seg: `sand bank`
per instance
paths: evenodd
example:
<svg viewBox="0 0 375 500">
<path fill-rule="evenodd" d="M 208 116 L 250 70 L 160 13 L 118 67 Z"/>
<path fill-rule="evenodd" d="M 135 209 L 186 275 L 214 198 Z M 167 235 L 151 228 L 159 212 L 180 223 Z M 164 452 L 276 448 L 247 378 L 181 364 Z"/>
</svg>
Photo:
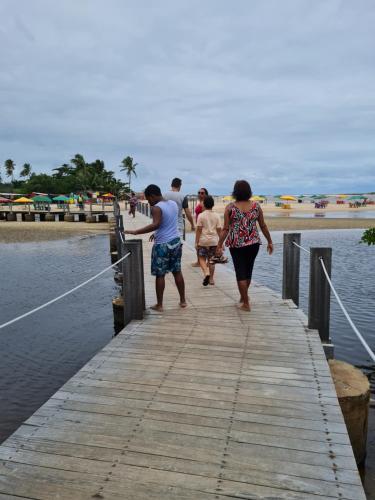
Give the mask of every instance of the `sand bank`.
<svg viewBox="0 0 375 500">
<path fill-rule="evenodd" d="M 12 243 L 44 241 L 58 240 L 78 236 L 90 235 L 108 232 L 109 228 L 108 223 L 104 223 L 88 224 L 84 222 L 43 222 L 39 223 L 33 222 L 16 222 L 0 221 L 0 243 Z"/>
</svg>

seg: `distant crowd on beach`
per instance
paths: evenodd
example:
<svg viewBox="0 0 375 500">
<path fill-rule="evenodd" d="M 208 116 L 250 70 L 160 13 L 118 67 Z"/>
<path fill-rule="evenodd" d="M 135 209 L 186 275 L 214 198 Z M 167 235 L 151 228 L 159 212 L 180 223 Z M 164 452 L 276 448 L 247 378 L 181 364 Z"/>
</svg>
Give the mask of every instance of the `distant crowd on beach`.
<svg viewBox="0 0 375 500">
<path fill-rule="evenodd" d="M 232 194 L 233 200 L 226 206 L 223 224 L 219 215 L 213 211 L 214 199 L 204 187 L 198 189 L 198 201 L 192 215 L 188 202 L 188 197 L 182 193 L 182 179 L 173 178 L 170 190 L 163 194 L 159 186 L 151 184 L 144 190 L 144 195 L 151 207 L 152 219 L 151 223 L 137 230 L 126 230 L 126 234 L 138 235 L 152 233 L 150 240 L 154 242 L 151 259 L 151 272 L 155 279 L 157 303 L 151 309 L 161 312 L 163 308 L 163 298 L 165 286 L 165 275 L 169 272 L 173 274 L 175 282 L 180 298 L 180 307 L 187 307 L 184 278 L 181 269 L 182 245 L 182 237 L 184 225 L 183 214 L 185 215 L 195 233 L 195 244 L 198 260 L 191 265 L 201 268 L 203 276 L 202 286 L 214 286 L 215 264 L 224 264 L 228 261 L 224 253 L 224 245 L 228 248 L 233 262 L 240 297 L 238 307 L 244 311 L 251 311 L 249 292 L 254 264 L 261 243 L 258 225 L 267 241 L 267 250 L 270 255 L 273 251 L 272 238 L 265 222 L 260 204 L 252 199 L 251 185 L 245 180 L 235 181 Z M 129 203 L 130 207 L 129 214 L 134 217 L 138 200 L 132 191 Z"/>
</svg>

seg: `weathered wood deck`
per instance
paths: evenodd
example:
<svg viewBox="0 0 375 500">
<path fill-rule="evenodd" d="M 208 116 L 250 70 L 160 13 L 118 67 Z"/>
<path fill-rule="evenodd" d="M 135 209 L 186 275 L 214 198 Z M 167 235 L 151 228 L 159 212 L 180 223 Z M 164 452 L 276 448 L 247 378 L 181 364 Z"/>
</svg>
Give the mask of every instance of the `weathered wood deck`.
<svg viewBox="0 0 375 500">
<path fill-rule="evenodd" d="M 252 286 L 253 309 L 250 314 L 238 311 L 235 305 L 237 294 L 234 276 L 225 266 L 217 266 L 216 287 L 202 287 L 200 271 L 190 266 L 195 252 L 184 246 L 184 268 L 189 306 L 185 311 L 178 308 L 176 290 L 169 279 L 166 291 L 166 311 L 162 314 L 148 313 L 143 321 L 133 322 L 114 339 L 70 380 L 0 447 L 0 499 L 24 498 L 41 499 L 173 499 L 222 500 L 230 498 L 255 499 L 303 499 L 334 498 L 360 500 L 365 498 L 334 388 L 318 335 L 305 327 L 305 318 L 293 305 L 262 286 Z M 150 243 L 144 243 L 147 303 L 154 302 L 153 278 L 148 274 Z M 128 225 L 138 224 L 146 219 L 139 215 L 134 221 L 125 220 Z"/>
</svg>

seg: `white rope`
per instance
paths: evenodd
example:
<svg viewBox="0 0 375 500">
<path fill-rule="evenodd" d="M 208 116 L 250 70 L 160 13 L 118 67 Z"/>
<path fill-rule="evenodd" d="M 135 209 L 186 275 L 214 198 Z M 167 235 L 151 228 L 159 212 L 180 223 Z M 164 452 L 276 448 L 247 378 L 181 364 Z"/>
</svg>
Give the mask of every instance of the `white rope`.
<svg viewBox="0 0 375 500">
<path fill-rule="evenodd" d="M 13 319 L 1 325 L 0 326 L 0 330 L 28 316 L 46 307 L 63 298 L 84 286 L 97 278 L 103 274 L 111 269 L 119 263 L 127 258 L 132 252 L 128 252 L 127 254 L 118 260 L 113 264 L 82 283 L 78 285 L 70 290 L 51 300 Z"/>
<path fill-rule="evenodd" d="M 123 244 L 124 243 L 125 243 L 124 237 L 122 231 L 119 229 L 120 238 Z"/>
<path fill-rule="evenodd" d="M 375 362 L 375 355 L 353 322 L 348 313 L 336 291 L 329 276 L 322 257 L 319 258 L 321 263 L 324 273 L 332 291 L 333 291 L 337 301 L 341 308 L 345 316 L 353 330 L 370 356 L 373 362 Z"/>
<path fill-rule="evenodd" d="M 310 254 L 310 251 L 307 249 L 301 246 L 294 241 L 293 240 L 293 244 L 304 251 L 305 252 L 309 254 Z"/>
</svg>

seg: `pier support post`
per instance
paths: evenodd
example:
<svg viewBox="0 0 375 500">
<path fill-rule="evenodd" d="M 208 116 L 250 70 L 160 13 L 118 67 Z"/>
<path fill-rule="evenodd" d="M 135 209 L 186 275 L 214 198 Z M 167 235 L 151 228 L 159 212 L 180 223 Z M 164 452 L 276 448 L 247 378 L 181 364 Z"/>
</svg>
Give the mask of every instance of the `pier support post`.
<svg viewBox="0 0 375 500">
<path fill-rule="evenodd" d="M 294 242 L 300 245 L 301 243 L 301 233 L 284 233 L 283 238 L 283 270 L 282 293 L 282 299 L 292 299 L 296 306 L 299 307 L 299 286 L 300 264 L 300 248 L 294 245 Z"/>
<path fill-rule="evenodd" d="M 144 301 L 144 279 L 143 268 L 142 245 L 142 240 L 126 240 L 123 244 L 123 255 L 126 255 L 130 251 L 131 255 L 123 261 L 122 271 L 123 275 L 123 287 L 124 309 L 124 325 L 126 326 L 131 320 L 135 319 L 139 320 L 143 319 Z"/>
<path fill-rule="evenodd" d="M 322 342 L 328 348 L 331 343 L 329 332 L 330 310 L 330 287 L 323 270 L 320 260 L 322 258 L 329 276 L 331 277 L 331 272 L 332 248 L 310 248 L 310 271 L 309 294 L 308 323 L 308 328 L 318 330 Z M 328 353 L 325 347 L 327 357 L 332 357 L 332 354 Z"/>
</svg>

